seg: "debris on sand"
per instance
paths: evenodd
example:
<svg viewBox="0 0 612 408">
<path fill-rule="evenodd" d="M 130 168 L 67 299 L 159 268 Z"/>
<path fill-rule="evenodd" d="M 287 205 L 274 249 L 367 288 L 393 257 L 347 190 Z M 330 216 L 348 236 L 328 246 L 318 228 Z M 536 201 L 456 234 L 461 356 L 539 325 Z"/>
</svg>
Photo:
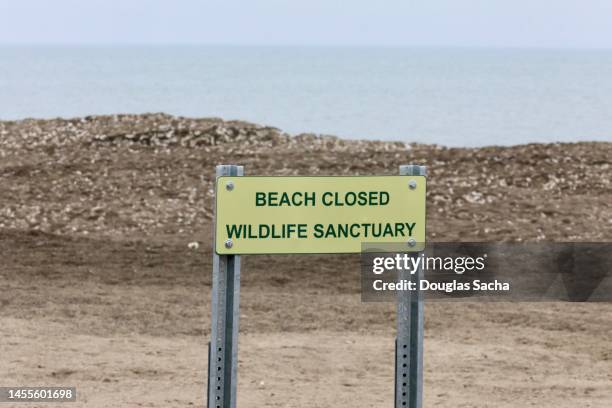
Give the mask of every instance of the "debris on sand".
<svg viewBox="0 0 612 408">
<path fill-rule="evenodd" d="M 193 236 L 209 225 L 212 217 L 214 165 L 234 163 L 244 165 L 247 174 L 270 175 L 322 175 L 397 174 L 399 164 L 414 163 L 428 165 L 429 236 L 438 240 L 588 239 L 597 240 L 612 238 L 612 143 L 536 144 L 508 147 L 456 148 L 395 142 L 348 140 L 330 136 L 307 134 L 292 136 L 275 128 L 238 121 L 226 121 L 216 118 L 193 119 L 160 114 L 98 116 L 68 119 L 0 121 L 0 183 L 3 192 L 0 210 L 0 228 L 35 230 L 59 234 L 118 236 L 163 235 Z"/>
</svg>

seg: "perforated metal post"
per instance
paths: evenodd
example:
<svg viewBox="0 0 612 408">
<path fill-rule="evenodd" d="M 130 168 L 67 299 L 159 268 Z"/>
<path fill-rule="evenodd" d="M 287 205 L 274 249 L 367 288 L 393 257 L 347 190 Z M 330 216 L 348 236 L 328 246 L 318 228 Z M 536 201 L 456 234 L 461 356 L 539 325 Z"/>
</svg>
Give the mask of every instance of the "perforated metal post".
<svg viewBox="0 0 612 408">
<path fill-rule="evenodd" d="M 397 329 L 395 361 L 395 408 L 422 408 L 423 394 L 423 349 L 424 327 L 424 305 L 421 291 L 399 291 L 397 301 Z M 400 175 L 426 176 L 426 166 L 410 165 L 402 165 L 399 169 Z M 416 283 L 418 289 L 419 281 L 423 276 L 423 270 L 421 268 L 413 274 L 405 270 L 399 270 L 398 280 L 406 279 Z M 421 252 L 413 252 L 410 256 L 418 257 Z"/>
<path fill-rule="evenodd" d="M 214 239 L 213 240 L 212 310 L 211 339 L 209 346 L 209 358 L 207 408 L 236 408 L 237 351 L 239 326 L 240 265 L 240 256 L 236 255 L 221 256 L 216 254 Z M 235 165 L 221 165 L 216 167 L 216 176 L 243 176 L 243 167 Z"/>
</svg>

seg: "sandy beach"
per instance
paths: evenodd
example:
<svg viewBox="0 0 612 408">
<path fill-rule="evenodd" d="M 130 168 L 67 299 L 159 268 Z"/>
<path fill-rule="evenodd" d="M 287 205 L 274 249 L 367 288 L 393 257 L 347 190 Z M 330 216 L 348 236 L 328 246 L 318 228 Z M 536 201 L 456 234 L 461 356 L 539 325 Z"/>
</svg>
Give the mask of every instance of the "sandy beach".
<svg viewBox="0 0 612 408">
<path fill-rule="evenodd" d="M 210 314 L 212 223 L 214 168 L 216 164 L 242 164 L 249 175 L 393 175 L 402 163 L 428 166 L 428 239 L 434 241 L 612 241 L 612 143 L 531 144 L 508 147 L 448 148 L 442 146 L 353 140 L 311 134 L 289 135 L 273 127 L 216 119 L 193 119 L 157 114 L 0 122 L 0 252 L 0 367 L 0 386 L 68 385 L 77 387 L 77 407 L 174 407 L 204 406 Z M 395 312 L 393 304 L 367 304 L 360 301 L 359 256 L 250 256 L 243 259 L 238 401 L 240 407 L 392 407 Z M 425 407 L 581 407 L 604 408 L 612 407 L 612 305 L 605 303 L 432 303 L 425 306 Z"/>
</svg>

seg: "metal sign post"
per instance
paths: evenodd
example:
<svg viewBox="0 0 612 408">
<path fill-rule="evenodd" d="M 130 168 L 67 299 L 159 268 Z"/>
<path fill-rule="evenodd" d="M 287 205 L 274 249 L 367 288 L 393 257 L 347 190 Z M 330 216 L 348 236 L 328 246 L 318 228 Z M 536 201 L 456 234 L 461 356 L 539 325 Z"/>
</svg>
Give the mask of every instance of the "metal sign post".
<svg viewBox="0 0 612 408">
<path fill-rule="evenodd" d="M 413 165 L 400 166 L 400 176 L 413 176 L 413 178 L 388 177 L 354 179 L 333 177 L 284 180 L 281 176 L 275 180 L 245 177 L 240 180 L 241 187 L 236 188 L 237 180 L 244 172 L 243 167 L 236 165 L 221 165 L 216 168 L 215 238 L 213 248 L 212 306 L 211 339 L 209 346 L 207 408 L 236 408 L 237 370 L 237 352 L 239 327 L 240 253 L 320 253 L 359 252 L 361 248 L 360 239 L 349 239 L 348 232 L 350 228 L 352 238 L 360 238 L 359 234 L 355 235 L 367 220 L 383 221 L 395 214 L 392 218 L 407 218 L 412 223 L 387 224 L 383 234 L 381 226 L 377 235 L 382 242 L 402 242 L 413 247 L 413 251 L 422 251 L 425 240 L 425 167 Z M 422 408 L 423 370 L 423 295 L 418 291 L 400 291 L 397 300 L 397 328 L 395 369 L 395 408 Z M 296 183 L 315 183 L 301 186 L 310 187 L 313 207 L 315 202 L 315 191 L 321 192 L 322 204 L 319 209 L 298 209 L 299 213 L 291 214 L 285 210 L 281 213 L 290 220 L 298 216 L 301 220 L 308 211 L 323 211 L 318 216 L 313 235 L 307 235 L 308 224 L 295 225 L 276 238 L 290 238 L 284 234 L 298 233 L 298 238 L 306 240 L 299 245 L 293 240 L 279 246 L 277 239 L 273 248 L 269 244 L 248 246 L 249 240 L 258 238 L 247 225 L 252 220 L 272 215 L 270 222 L 278 222 L 278 214 L 260 208 L 255 216 L 249 215 L 250 206 L 263 207 L 264 199 L 261 191 L 249 190 L 249 185 L 261 187 L 266 183 L 274 187 L 274 195 L 285 182 L 289 187 Z M 371 192 L 349 192 L 346 198 L 354 197 L 352 204 L 371 205 L 378 208 L 357 208 L 326 200 L 333 188 L 332 182 L 338 190 L 368 186 L 375 187 Z M 343 236 L 323 234 L 321 219 L 348 222 Z M 398 279 L 409 279 L 418 283 L 424 273 L 420 268 L 416 274 L 402 270 Z M 310 238 L 328 240 L 335 245 L 311 243 Z M 248 233 L 236 233 L 237 228 L 248 228 Z M 414 192 L 408 196 L 404 195 L 407 187 Z M 421 252 L 411 252 L 411 256 L 418 257 Z M 218 231 L 219 223 L 225 227 Z M 325 182 L 323 191 L 320 182 Z M 380 191 L 383 185 L 387 191 Z M 242 220 L 245 224 L 236 226 Z M 223 204 L 219 206 L 220 196 Z"/>
<path fill-rule="evenodd" d="M 424 328 L 424 306 L 421 290 L 414 291 L 399 291 L 397 299 L 397 329 L 395 363 L 395 408 L 422 408 L 423 392 L 423 350 Z M 404 165 L 399 168 L 399 175 L 426 176 L 426 166 Z M 406 279 L 416 282 L 417 290 L 424 271 L 420 268 L 413 274 L 404 269 L 399 271 L 398 280 Z M 411 257 L 418 257 L 420 252 L 411 253 Z"/>
<path fill-rule="evenodd" d="M 212 308 L 212 317 L 211 340 L 209 344 L 208 381 L 207 408 L 236 408 L 237 353 L 239 324 L 240 267 L 240 255 L 218 255 L 214 250 L 213 244 Z M 244 171 L 242 166 L 232 165 L 221 165 L 216 167 L 216 176 L 242 176 Z M 233 189 L 233 185 L 229 185 L 223 187 L 229 190 Z"/>
</svg>

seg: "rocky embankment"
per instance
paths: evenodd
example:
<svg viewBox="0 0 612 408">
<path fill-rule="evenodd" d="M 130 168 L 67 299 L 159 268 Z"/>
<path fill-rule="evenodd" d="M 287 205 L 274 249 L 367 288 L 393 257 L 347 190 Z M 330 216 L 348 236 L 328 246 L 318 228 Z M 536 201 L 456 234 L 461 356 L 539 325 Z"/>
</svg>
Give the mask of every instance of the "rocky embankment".
<svg viewBox="0 0 612 408">
<path fill-rule="evenodd" d="M 213 198 L 214 165 L 224 163 L 244 164 L 247 173 L 260 175 L 369 174 L 396 174 L 399 164 L 427 164 L 429 172 L 428 197 L 429 237 L 438 240 L 544 240 L 612 240 L 612 143 L 541 144 L 465 149 L 395 142 L 355 141 L 311 134 L 289 135 L 275 128 L 218 119 L 192 119 L 159 114 L 98 116 L 72 119 L 0 121 L 0 184 L 3 193 L 0 197 L 0 229 L 32 230 L 58 234 L 107 236 L 117 238 L 157 237 L 207 241 L 202 232 L 209 230 Z"/>
</svg>

